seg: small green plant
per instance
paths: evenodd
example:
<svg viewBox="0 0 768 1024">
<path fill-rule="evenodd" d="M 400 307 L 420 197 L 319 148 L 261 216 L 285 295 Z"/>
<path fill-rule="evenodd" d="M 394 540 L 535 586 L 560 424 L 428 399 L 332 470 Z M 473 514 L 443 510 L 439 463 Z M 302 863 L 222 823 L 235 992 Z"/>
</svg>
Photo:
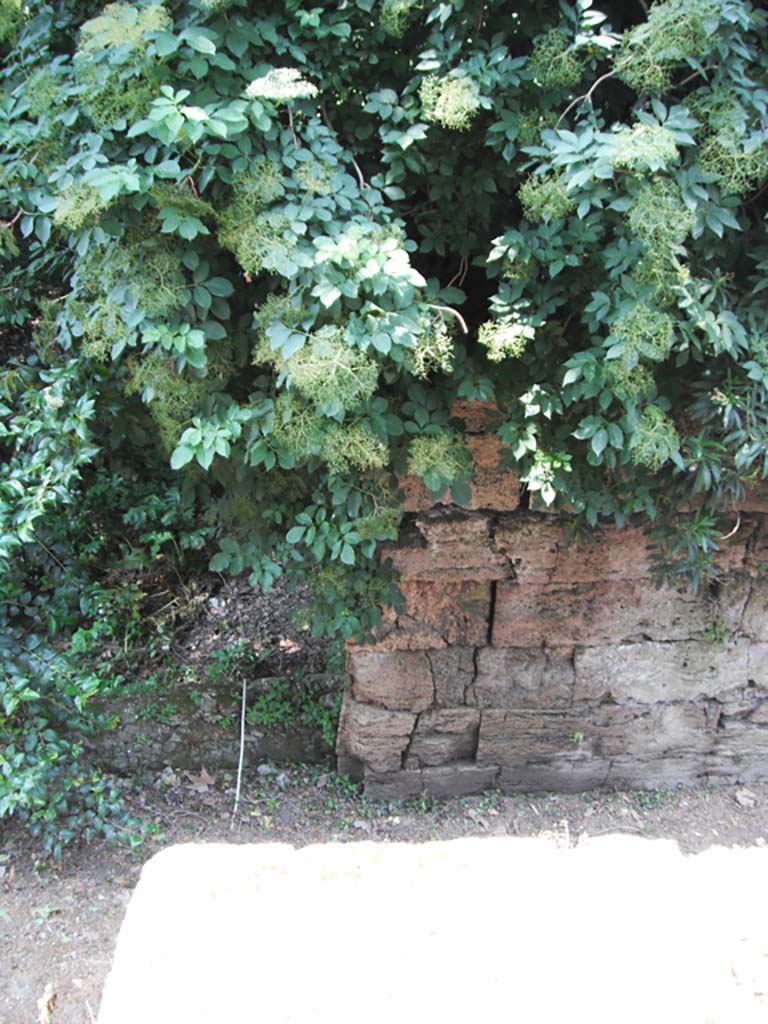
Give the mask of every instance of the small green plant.
<svg viewBox="0 0 768 1024">
<path fill-rule="evenodd" d="M 258 726 L 286 726 L 293 723 L 298 718 L 298 712 L 292 691 L 291 683 L 284 679 L 270 681 L 269 686 L 254 699 L 246 713 L 246 719 L 250 724 Z"/>
<path fill-rule="evenodd" d="M 424 789 L 420 794 L 411 801 L 411 805 L 415 812 L 421 815 L 428 815 L 433 813 L 437 810 L 438 805 L 434 797 Z"/>
<path fill-rule="evenodd" d="M 169 724 L 174 717 L 179 711 L 178 707 L 171 701 L 165 700 L 163 701 L 152 701 L 144 704 L 137 714 L 137 719 L 144 721 L 153 721 L 162 724 Z"/>
<path fill-rule="evenodd" d="M 712 645 L 715 650 L 720 651 L 731 640 L 733 633 L 724 620 L 719 618 L 709 624 L 704 632 L 705 637 Z"/>
</svg>

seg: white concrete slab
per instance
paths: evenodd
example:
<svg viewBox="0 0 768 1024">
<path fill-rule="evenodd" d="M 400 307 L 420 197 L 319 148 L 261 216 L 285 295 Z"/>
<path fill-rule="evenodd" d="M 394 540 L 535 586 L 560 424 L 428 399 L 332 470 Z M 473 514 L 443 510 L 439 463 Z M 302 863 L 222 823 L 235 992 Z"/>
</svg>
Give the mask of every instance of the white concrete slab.
<svg viewBox="0 0 768 1024">
<path fill-rule="evenodd" d="M 686 858 L 672 842 L 609 835 L 568 849 L 537 839 L 471 839 L 420 845 L 370 843 L 293 848 L 274 845 L 187 845 L 168 848 L 148 862 L 128 908 L 102 1001 L 98 1024 L 394 1024 L 510 1021 L 521 1024 L 758 1024 L 768 1020 L 768 850 L 716 850 Z"/>
</svg>

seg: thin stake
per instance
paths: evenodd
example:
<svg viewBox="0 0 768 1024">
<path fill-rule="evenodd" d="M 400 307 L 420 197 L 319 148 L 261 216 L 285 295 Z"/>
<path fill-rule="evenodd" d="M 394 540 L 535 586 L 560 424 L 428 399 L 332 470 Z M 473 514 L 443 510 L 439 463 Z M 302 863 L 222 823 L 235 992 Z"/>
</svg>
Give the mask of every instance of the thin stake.
<svg viewBox="0 0 768 1024">
<path fill-rule="evenodd" d="M 244 757 L 246 706 L 247 681 L 244 677 L 242 689 L 240 731 L 240 746 L 235 797 L 230 828 L 232 830 L 234 826 L 241 795 L 241 786 Z"/>
</svg>

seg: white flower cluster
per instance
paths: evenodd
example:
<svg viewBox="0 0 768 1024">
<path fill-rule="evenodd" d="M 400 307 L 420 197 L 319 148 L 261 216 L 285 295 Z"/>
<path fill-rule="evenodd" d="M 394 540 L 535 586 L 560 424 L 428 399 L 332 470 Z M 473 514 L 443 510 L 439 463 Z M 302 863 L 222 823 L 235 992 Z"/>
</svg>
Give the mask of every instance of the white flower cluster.
<svg viewBox="0 0 768 1024">
<path fill-rule="evenodd" d="M 250 98 L 262 98 L 280 102 L 317 96 L 318 90 L 316 86 L 302 78 L 300 72 L 294 68 L 276 68 L 251 82 L 246 90 L 246 95 Z"/>
</svg>

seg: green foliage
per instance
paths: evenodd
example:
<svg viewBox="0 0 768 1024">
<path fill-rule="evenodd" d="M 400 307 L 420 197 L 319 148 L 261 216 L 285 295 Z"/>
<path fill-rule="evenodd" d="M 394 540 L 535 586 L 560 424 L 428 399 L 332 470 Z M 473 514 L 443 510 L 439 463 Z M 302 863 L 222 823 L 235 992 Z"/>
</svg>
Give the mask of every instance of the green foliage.
<svg viewBox="0 0 768 1024">
<path fill-rule="evenodd" d="M 496 363 L 500 362 L 507 358 L 519 358 L 525 351 L 528 344 L 535 336 L 535 328 L 521 320 L 517 320 L 507 323 L 487 323 L 480 326 L 478 333 L 478 340 L 480 344 L 485 346 L 488 352 L 488 359 Z M 509 275 L 510 271 L 507 267 L 505 276 Z"/>
<path fill-rule="evenodd" d="M 433 493 L 467 501 L 472 466 L 450 411 L 465 400 L 491 403 L 510 468 L 547 507 L 572 510 L 583 527 L 635 519 L 652 525 L 663 575 L 699 583 L 712 574 L 721 516 L 768 467 L 768 410 L 766 191 L 768 123 L 765 89 L 766 16 L 746 0 L 663 0 L 648 7 L 578 0 L 558 6 L 351 0 L 315 7 L 297 3 L 250 5 L 243 1 L 30 4 L 1 0 L 0 205 L 0 332 L 25 355 L 2 373 L 1 554 L 11 566 L 7 607 L 50 606 L 52 569 L 39 570 L 43 542 L 64 566 L 80 564 L 89 538 L 64 532 L 54 548 L 45 537 L 83 502 L 83 480 L 119 464 L 138 488 L 162 478 L 158 493 L 132 503 L 150 549 L 174 554 L 209 543 L 210 566 L 267 589 L 279 575 L 314 589 L 313 631 L 355 637 L 377 626 L 380 603 L 396 599 L 396 583 L 377 559 L 378 544 L 396 537 L 403 507 L 397 479 L 415 471 Z M 80 620 L 68 612 L 45 641 L 53 651 L 66 651 Z M 33 744 L 31 717 L 18 718 L 15 745 Z M 14 801 L 14 814 L 49 805 L 25 796 Z M 62 688 L 83 682 L 61 670 Z"/>
<path fill-rule="evenodd" d="M 21 25 L 23 17 L 23 4 L 22 0 L 0 0 L 0 43 L 13 40 Z"/>
<path fill-rule="evenodd" d="M 148 33 L 158 31 L 167 27 L 170 23 L 170 17 L 160 4 L 151 4 L 141 7 L 127 3 L 118 2 L 107 4 L 99 15 L 85 22 L 81 27 L 78 55 L 83 55 L 106 49 L 125 49 L 133 51 L 147 46 L 145 37 Z"/>
<path fill-rule="evenodd" d="M 654 171 L 666 166 L 674 165 L 678 156 L 677 144 L 673 133 L 661 125 L 645 124 L 641 123 L 617 133 L 614 139 L 612 159 L 614 167 L 624 169 L 639 171 L 645 170 Z"/>
<path fill-rule="evenodd" d="M 628 224 L 631 231 L 648 246 L 662 252 L 674 250 L 682 244 L 695 225 L 696 221 L 695 214 L 684 204 L 679 190 L 672 180 L 662 178 L 657 178 L 642 186 L 632 198 L 628 206 Z"/>
<path fill-rule="evenodd" d="M 442 78 L 435 76 L 428 76 L 422 81 L 419 92 L 425 119 L 450 130 L 463 131 L 468 129 L 481 106 L 479 88 L 471 78 L 455 75 Z"/>
<path fill-rule="evenodd" d="M 706 57 L 715 45 L 713 29 L 718 26 L 719 4 L 714 0 L 666 0 L 651 6 L 647 20 L 625 34 L 616 62 L 617 73 L 631 89 L 641 95 L 662 93 L 670 87 L 675 67 L 684 61 L 695 61 Z"/>
<path fill-rule="evenodd" d="M 343 688 L 339 687 L 334 691 L 329 691 L 322 681 L 311 679 L 303 680 L 276 679 L 258 693 L 250 702 L 246 712 L 246 719 L 252 725 L 259 727 L 287 727 L 302 725 L 319 733 L 327 747 L 333 749 L 335 742 Z"/>
<path fill-rule="evenodd" d="M 379 7 L 379 24 L 386 33 L 398 38 L 403 35 L 413 12 L 421 6 L 421 0 L 381 0 Z"/>
<path fill-rule="evenodd" d="M 519 197 L 523 212 L 528 219 L 535 222 L 542 220 L 548 222 L 560 220 L 575 210 L 575 201 L 567 194 L 564 176 L 555 172 L 541 176 L 532 174 L 525 180 L 519 191 Z"/>
<path fill-rule="evenodd" d="M 428 488 L 435 494 L 440 494 L 457 481 L 470 479 L 472 471 L 471 454 L 464 444 L 460 435 L 450 430 L 442 430 L 433 434 L 418 436 L 411 442 L 408 452 L 408 471 L 413 475 L 423 478 Z"/>
<path fill-rule="evenodd" d="M 582 77 L 583 65 L 576 55 L 566 33 L 560 29 L 554 29 L 534 40 L 532 52 L 529 61 L 529 70 L 537 84 L 544 89 L 571 88 L 577 85 Z"/>
<path fill-rule="evenodd" d="M 648 467 L 651 471 L 656 472 L 679 452 L 680 442 L 679 436 L 672 421 L 658 405 L 648 405 L 635 425 L 629 440 L 629 447 L 634 462 L 639 465 Z"/>
<path fill-rule="evenodd" d="M 638 357 L 645 357 L 658 362 L 664 361 L 671 351 L 674 340 L 673 321 L 669 315 L 646 305 L 638 303 L 616 321 L 612 330 L 613 335 L 621 343 L 624 355 L 636 362 Z"/>
</svg>

